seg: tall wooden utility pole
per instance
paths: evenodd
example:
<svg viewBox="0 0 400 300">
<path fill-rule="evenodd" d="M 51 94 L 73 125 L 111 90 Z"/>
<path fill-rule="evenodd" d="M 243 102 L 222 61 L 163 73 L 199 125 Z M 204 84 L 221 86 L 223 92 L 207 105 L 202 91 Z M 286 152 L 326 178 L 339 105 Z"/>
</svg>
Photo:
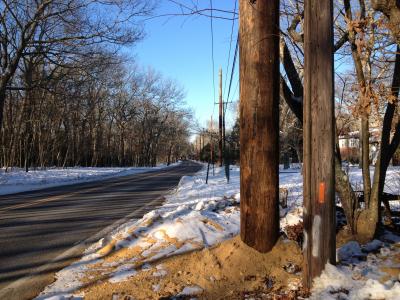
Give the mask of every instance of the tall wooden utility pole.
<svg viewBox="0 0 400 300">
<path fill-rule="evenodd" d="M 227 156 L 226 149 L 226 141 L 225 130 L 225 126 L 226 108 L 227 102 L 224 102 L 223 100 L 223 106 L 222 123 L 222 136 L 223 144 L 222 146 L 224 158 L 224 162 L 226 165 L 226 154 Z"/>
<path fill-rule="evenodd" d="M 334 81 L 333 70 L 333 15 L 332 0 L 307 0 L 305 4 L 305 30 L 304 34 L 305 56 L 305 81 L 303 114 L 304 118 L 303 136 L 304 144 L 304 164 L 303 168 L 304 184 L 304 226 L 305 232 L 304 243 L 304 284 L 305 288 L 311 288 L 313 278 L 321 274 L 327 262 L 335 263 L 335 230 L 334 175 L 334 94 L 333 85 Z"/>
<path fill-rule="evenodd" d="M 223 108 L 222 89 L 222 70 L 220 67 L 219 74 L 219 145 L 218 143 L 219 151 L 219 164 L 221 168 L 223 164 L 223 126 L 222 128 L 223 122 Z"/>
<path fill-rule="evenodd" d="M 268 252 L 275 244 L 279 236 L 279 172 L 279 90 L 280 86 L 279 63 L 279 0 L 257 1 L 240 0 L 240 160 L 241 170 L 240 179 L 241 201 L 241 239 L 248 245 L 261 252 Z"/>
</svg>

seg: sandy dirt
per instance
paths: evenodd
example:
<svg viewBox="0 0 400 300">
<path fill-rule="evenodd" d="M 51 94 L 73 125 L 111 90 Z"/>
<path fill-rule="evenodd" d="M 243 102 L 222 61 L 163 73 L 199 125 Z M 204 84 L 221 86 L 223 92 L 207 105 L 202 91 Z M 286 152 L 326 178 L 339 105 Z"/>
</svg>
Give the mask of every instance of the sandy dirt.
<svg viewBox="0 0 400 300">
<path fill-rule="evenodd" d="M 101 270 L 94 271 L 85 279 L 87 286 L 79 291 L 85 294 L 85 299 L 167 299 L 180 294 L 182 299 L 190 298 L 188 294 L 199 299 L 245 299 L 255 294 L 263 298 L 273 294 L 294 294 L 290 290 L 295 290 L 299 287 L 302 259 L 301 250 L 296 242 L 280 239 L 272 251 L 266 254 L 262 254 L 243 244 L 238 236 L 214 247 L 157 261 L 150 265 L 136 266 L 137 274 L 122 282 L 112 283 L 106 278 L 101 278 Z M 186 296 L 180 293 L 186 291 Z M 290 299 L 288 298 L 276 298 L 280 299 Z"/>
</svg>

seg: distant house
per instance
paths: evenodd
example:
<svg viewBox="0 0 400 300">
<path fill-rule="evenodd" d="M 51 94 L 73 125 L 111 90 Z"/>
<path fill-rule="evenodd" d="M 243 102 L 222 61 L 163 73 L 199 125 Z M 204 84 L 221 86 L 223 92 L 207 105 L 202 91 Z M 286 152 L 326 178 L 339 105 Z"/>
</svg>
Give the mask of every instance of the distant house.
<svg viewBox="0 0 400 300">
<path fill-rule="evenodd" d="M 354 163 L 358 163 L 361 157 L 360 152 L 361 147 L 360 138 L 360 131 L 353 131 L 343 135 L 339 136 L 339 147 L 341 156 L 343 161 L 346 161 Z M 369 143 L 370 145 L 370 160 L 373 165 L 376 161 L 378 153 L 378 149 L 380 137 L 380 130 L 377 128 L 371 128 L 370 131 Z"/>
<path fill-rule="evenodd" d="M 355 132 L 350 132 L 347 134 L 339 136 L 339 146 L 341 157 L 343 161 L 348 161 L 353 163 L 357 163 L 359 160 L 360 145 L 359 132 L 357 131 Z"/>
</svg>

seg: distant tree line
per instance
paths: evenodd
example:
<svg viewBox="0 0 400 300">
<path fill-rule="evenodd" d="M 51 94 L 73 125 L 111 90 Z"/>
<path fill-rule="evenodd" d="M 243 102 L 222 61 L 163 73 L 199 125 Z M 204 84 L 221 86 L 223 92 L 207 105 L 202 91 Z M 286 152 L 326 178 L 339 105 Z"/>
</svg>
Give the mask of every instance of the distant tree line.
<svg viewBox="0 0 400 300">
<path fill-rule="evenodd" d="M 3 166 L 35 167 L 58 166 L 125 166 L 129 165 L 152 166 L 161 161 L 170 162 L 179 158 L 186 149 L 188 134 L 188 118 L 191 114 L 182 107 L 183 92 L 171 81 L 164 79 L 154 71 L 141 72 L 135 71 L 129 75 L 124 70 L 122 63 L 111 61 L 106 63 L 107 57 L 92 58 L 91 68 L 85 70 L 75 67 L 60 70 L 47 82 L 41 82 L 47 88 L 9 92 L 6 99 L 3 127 L 1 134 L 1 162 Z M 37 67 L 32 76 L 36 78 Z"/>
</svg>

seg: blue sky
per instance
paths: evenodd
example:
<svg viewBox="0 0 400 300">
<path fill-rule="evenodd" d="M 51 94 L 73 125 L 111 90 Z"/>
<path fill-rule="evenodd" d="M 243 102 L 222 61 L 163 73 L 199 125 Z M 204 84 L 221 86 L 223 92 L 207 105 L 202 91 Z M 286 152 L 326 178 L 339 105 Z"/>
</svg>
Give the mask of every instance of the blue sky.
<svg viewBox="0 0 400 300">
<path fill-rule="evenodd" d="M 146 38 L 132 49 L 132 53 L 136 58 L 138 64 L 142 66 L 150 66 L 164 75 L 175 80 L 184 87 L 187 96 L 185 101 L 194 111 L 196 119 L 204 126 L 214 112 L 214 120 L 218 115 L 218 107 L 213 105 L 214 99 L 213 78 L 211 52 L 211 39 L 210 18 L 202 16 L 176 16 L 172 17 L 163 17 L 147 20 L 145 24 Z M 215 97 L 218 101 L 218 70 L 221 66 L 223 70 L 223 85 L 224 87 L 228 58 L 232 21 L 213 19 L 213 25 L 214 29 Z M 159 6 L 155 14 L 159 15 L 180 12 L 179 7 L 168 1 L 164 0 L 159 2 Z M 235 3 L 231 0 L 213 0 L 214 7 L 233 11 Z M 231 61 L 228 69 L 230 75 L 237 34 L 237 19 L 234 28 L 231 56 Z M 231 90 L 231 99 L 238 82 L 238 61 Z M 197 2 L 202 3 L 202 7 L 210 8 L 209 1 L 204 0 Z M 227 117 L 227 123 L 231 123 L 234 118 L 232 110 Z M 237 88 L 234 101 L 238 99 L 238 90 Z M 225 94 L 230 83 L 228 78 Z M 182 0 L 182 4 L 192 2 Z"/>
</svg>

